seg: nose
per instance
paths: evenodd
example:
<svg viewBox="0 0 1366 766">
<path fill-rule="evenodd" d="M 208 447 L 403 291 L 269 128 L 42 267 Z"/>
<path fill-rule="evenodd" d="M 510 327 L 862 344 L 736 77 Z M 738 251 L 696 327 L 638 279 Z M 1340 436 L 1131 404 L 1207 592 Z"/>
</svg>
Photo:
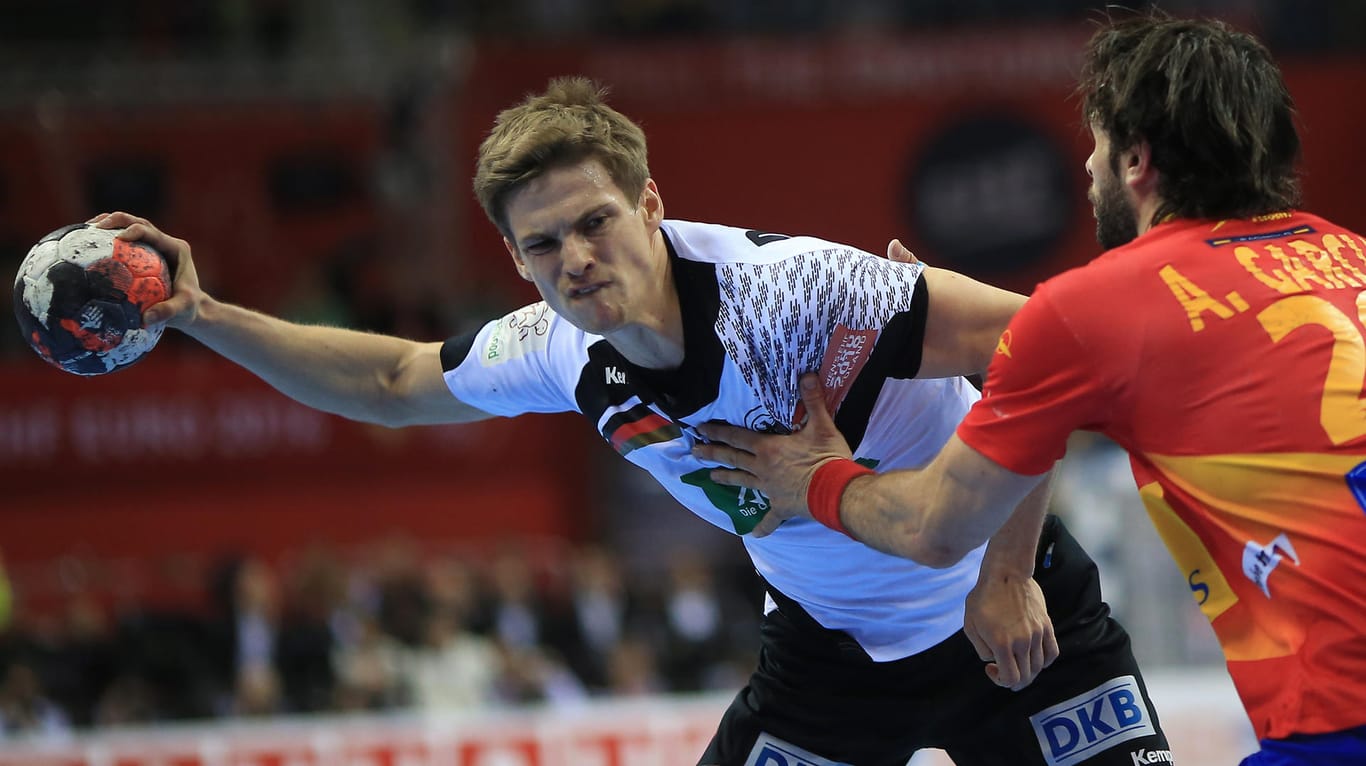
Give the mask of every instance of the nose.
<svg viewBox="0 0 1366 766">
<path fill-rule="evenodd" d="M 582 237 L 576 235 L 566 238 L 562 247 L 562 256 L 563 268 L 571 274 L 576 276 L 581 275 L 591 268 L 595 261 L 592 245 Z"/>
</svg>

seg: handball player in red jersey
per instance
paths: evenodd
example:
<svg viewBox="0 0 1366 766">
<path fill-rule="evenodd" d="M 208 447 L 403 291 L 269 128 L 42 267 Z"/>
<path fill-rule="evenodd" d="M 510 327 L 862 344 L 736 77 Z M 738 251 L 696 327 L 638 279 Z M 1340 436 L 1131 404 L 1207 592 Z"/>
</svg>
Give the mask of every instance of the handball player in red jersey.
<svg viewBox="0 0 1366 766">
<path fill-rule="evenodd" d="M 1139 494 L 1222 644 L 1229 671 L 1262 746 L 1244 765 L 1366 764 L 1366 310 L 1366 237 L 1300 209 L 1295 165 L 1300 148 L 1290 95 L 1271 56 L 1260 42 L 1219 22 L 1177 20 L 1153 14 L 1108 23 L 1088 43 L 1079 88 L 1096 147 L 1086 164 L 1103 256 L 1041 284 L 1000 337 L 982 397 L 928 468 L 870 476 L 850 460 L 822 412 L 816 383 L 802 382 L 811 422 L 797 435 L 769 437 L 725 427 L 707 427 L 703 435 L 726 442 L 698 448 L 703 455 L 737 467 L 714 477 L 766 492 L 776 505 L 755 533 L 773 531 L 786 514 L 809 514 L 873 547 L 935 566 L 949 565 L 1004 523 L 1013 507 L 1064 454 L 1068 435 L 1079 429 L 1103 433 L 1128 450 Z"/>
</svg>

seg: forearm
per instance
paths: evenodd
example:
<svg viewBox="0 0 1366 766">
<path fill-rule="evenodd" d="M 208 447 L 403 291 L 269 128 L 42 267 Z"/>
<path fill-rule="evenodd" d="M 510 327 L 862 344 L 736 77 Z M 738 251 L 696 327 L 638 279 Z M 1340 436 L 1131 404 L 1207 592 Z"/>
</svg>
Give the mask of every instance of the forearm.
<svg viewBox="0 0 1366 766">
<path fill-rule="evenodd" d="M 997 532 L 989 539 L 982 566 L 983 575 L 995 575 L 1004 579 L 1025 578 L 1032 576 L 1040 536 L 1047 511 L 1051 492 L 1051 473 L 1023 499 Z"/>
<path fill-rule="evenodd" d="M 1043 477 L 1018 475 L 1003 469 L 954 437 L 931 465 L 922 471 L 899 471 L 855 479 L 847 485 L 840 499 L 840 520 L 851 535 L 871 547 L 934 567 L 949 567 L 1011 523 L 994 554 L 1001 565 L 1019 564 L 1025 554 L 1029 558 L 1022 566 L 1032 570 L 1032 559 L 1047 499 L 1047 487 L 1035 490 Z M 1011 512 L 1028 496 L 1028 511 L 1015 520 Z"/>
<path fill-rule="evenodd" d="M 906 506 L 899 498 L 910 497 L 915 488 L 916 472 L 905 471 L 859 477 L 849 482 L 840 498 L 838 511 L 839 519 L 848 535 L 868 546 L 888 554 L 920 560 L 919 556 L 914 555 L 924 517 L 917 509 Z"/>
<path fill-rule="evenodd" d="M 194 322 L 182 330 L 209 348 L 249 370 L 286 395 L 308 406 L 356 420 L 393 426 L 425 422 L 445 422 L 470 418 L 451 417 L 454 411 L 434 410 L 421 406 L 422 400 L 406 381 L 429 376 L 441 381 L 435 353 L 422 354 L 424 344 L 397 338 L 332 327 L 296 324 L 207 297 L 200 301 Z M 415 370 L 414 365 L 433 365 L 430 371 Z"/>
<path fill-rule="evenodd" d="M 855 479 L 845 489 L 840 505 L 840 518 L 849 535 L 868 546 L 888 554 L 911 559 L 927 566 L 941 568 L 953 565 L 974 546 L 953 545 L 954 535 L 946 532 L 944 514 L 940 513 L 935 478 L 925 471 L 898 471 Z"/>
</svg>

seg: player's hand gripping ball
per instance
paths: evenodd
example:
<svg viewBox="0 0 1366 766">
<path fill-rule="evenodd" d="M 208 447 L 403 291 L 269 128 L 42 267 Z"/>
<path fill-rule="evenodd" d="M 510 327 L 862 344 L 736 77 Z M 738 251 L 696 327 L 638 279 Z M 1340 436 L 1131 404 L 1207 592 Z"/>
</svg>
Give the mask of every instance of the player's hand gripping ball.
<svg viewBox="0 0 1366 766">
<path fill-rule="evenodd" d="M 117 229 L 99 229 L 84 223 L 60 228 L 41 239 L 22 261 L 14 284 L 14 309 L 26 341 L 44 360 L 68 372 L 85 376 L 106 374 L 134 363 L 155 346 L 164 326 L 143 327 L 143 311 L 171 296 L 172 271 L 161 254 L 145 243 L 116 239 Z"/>
</svg>

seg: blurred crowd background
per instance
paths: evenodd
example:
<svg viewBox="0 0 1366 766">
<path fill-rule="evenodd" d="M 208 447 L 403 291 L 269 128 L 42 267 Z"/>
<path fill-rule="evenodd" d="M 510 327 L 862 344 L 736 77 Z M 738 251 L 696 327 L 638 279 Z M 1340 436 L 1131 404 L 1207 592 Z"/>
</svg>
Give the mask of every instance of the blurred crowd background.
<svg viewBox="0 0 1366 766">
<path fill-rule="evenodd" d="M 217 295 L 289 317 L 435 340 L 456 334 L 530 299 L 468 193 L 473 149 L 494 112 L 555 75 L 584 70 L 615 88 L 628 114 L 643 112 L 669 214 L 842 238 L 877 253 L 890 236 L 906 236 L 926 258 L 1019 290 L 1095 253 L 1080 164 L 1088 151 L 1067 95 L 1077 48 L 1105 4 L 1080 0 L 347 0 L 2 0 L 0 7 L 0 263 L 10 275 L 31 244 L 47 231 L 109 209 L 130 209 L 195 242 L 200 275 Z M 40 365 L 5 316 L 0 348 L 0 740 L 127 724 L 332 711 L 451 710 L 532 702 L 569 706 L 592 697 L 737 689 L 754 664 L 762 596 L 739 543 L 688 515 L 584 428 L 555 418 L 399 435 L 301 413 L 171 333 L 148 361 L 108 379 L 74 381 Z M 1151 531 L 1119 450 L 1100 440 L 1078 440 L 1057 487 L 1055 506 L 1101 564 L 1106 596 L 1131 631 L 1140 660 L 1162 667 L 1217 664 L 1218 651 L 1184 581 Z M 1359 202 L 1340 200 L 1363 155 L 1334 131 L 1366 119 L 1357 88 L 1366 69 L 1366 4 L 1352 0 L 1190 0 L 1157 4 L 1173 13 L 1217 16 L 1258 32 L 1332 110 L 1306 114 L 1308 145 L 1328 145 L 1307 182 L 1311 206 L 1334 197 L 1366 229 Z M 975 130 L 990 148 L 1012 146 L 1011 172 L 973 164 Z M 891 120 L 899 131 L 858 141 L 859 128 Z M 965 209 L 967 224 L 943 236 L 934 227 Z M 850 66 L 846 79 L 825 79 L 820 65 Z M 906 195 L 883 209 L 863 202 Z"/>
</svg>

